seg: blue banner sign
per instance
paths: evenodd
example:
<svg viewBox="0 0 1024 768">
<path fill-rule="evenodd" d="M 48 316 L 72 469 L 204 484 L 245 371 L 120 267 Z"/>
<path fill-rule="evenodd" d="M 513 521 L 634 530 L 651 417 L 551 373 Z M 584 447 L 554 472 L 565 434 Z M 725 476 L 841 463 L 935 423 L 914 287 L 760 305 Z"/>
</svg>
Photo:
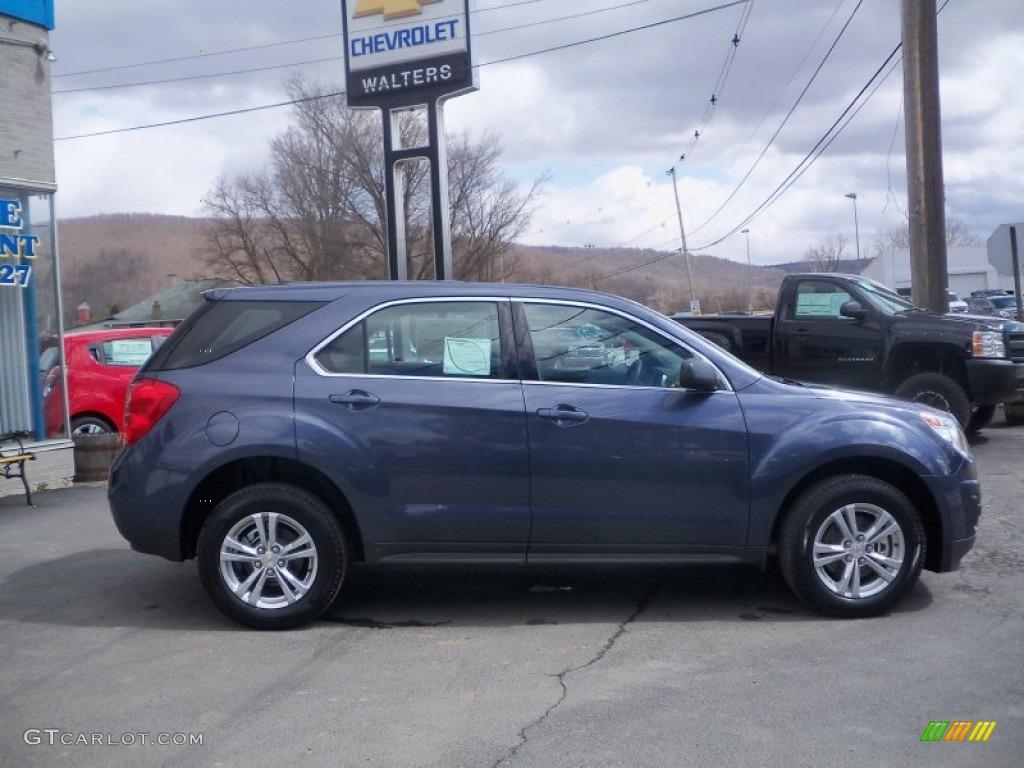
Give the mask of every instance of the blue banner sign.
<svg viewBox="0 0 1024 768">
<path fill-rule="evenodd" d="M 39 240 L 38 236 L 22 233 L 24 223 L 20 201 L 0 198 L 0 287 L 9 286 L 26 287 L 30 284 L 32 273 L 32 265 L 26 262 L 37 258 L 36 249 Z"/>
</svg>

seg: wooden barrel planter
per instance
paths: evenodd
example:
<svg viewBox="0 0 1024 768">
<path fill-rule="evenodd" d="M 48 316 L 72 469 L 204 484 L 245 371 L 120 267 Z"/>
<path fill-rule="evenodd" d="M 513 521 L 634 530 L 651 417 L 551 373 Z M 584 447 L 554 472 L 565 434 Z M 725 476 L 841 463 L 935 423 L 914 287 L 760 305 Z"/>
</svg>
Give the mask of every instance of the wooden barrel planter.
<svg viewBox="0 0 1024 768">
<path fill-rule="evenodd" d="M 73 478 L 75 482 L 107 481 L 109 470 L 113 457 L 120 445 L 120 433 L 112 433 L 73 435 L 72 439 L 74 443 L 74 458 L 75 474 Z"/>
</svg>

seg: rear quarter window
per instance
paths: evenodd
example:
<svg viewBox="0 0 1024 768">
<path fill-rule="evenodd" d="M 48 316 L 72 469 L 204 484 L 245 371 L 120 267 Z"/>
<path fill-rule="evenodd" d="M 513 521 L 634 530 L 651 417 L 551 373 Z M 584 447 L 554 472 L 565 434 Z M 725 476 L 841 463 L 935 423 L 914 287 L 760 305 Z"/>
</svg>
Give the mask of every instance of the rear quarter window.
<svg viewBox="0 0 1024 768">
<path fill-rule="evenodd" d="M 257 301 L 234 301 L 222 300 L 207 303 L 186 321 L 154 354 L 147 369 L 153 371 L 178 369 L 198 366 L 224 357 L 286 326 L 323 305 L 323 302 Z"/>
</svg>

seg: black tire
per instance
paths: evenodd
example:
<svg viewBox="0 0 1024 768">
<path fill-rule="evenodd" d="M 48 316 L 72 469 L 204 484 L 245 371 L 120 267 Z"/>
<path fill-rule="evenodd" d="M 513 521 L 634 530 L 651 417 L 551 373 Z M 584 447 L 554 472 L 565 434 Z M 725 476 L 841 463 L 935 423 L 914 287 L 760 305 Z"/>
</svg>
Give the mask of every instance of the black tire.
<svg viewBox="0 0 1024 768">
<path fill-rule="evenodd" d="M 977 406 L 970 415 L 965 431 L 969 434 L 977 432 L 989 424 L 993 419 L 996 409 L 995 405 Z"/>
<path fill-rule="evenodd" d="M 802 600 L 822 614 L 844 618 L 861 618 L 881 614 L 895 606 L 918 580 L 925 557 L 926 543 L 920 515 L 907 496 L 890 484 L 868 476 L 851 474 L 838 476 L 821 481 L 800 495 L 787 513 L 779 538 L 779 559 L 782 573 L 791 590 Z M 871 538 L 872 526 L 877 524 L 889 534 Z M 829 553 L 822 556 L 830 562 L 816 561 L 816 545 Z M 855 531 L 849 524 L 850 513 L 855 521 Z M 888 576 L 883 578 L 876 568 L 887 571 Z"/>
<path fill-rule="evenodd" d="M 1018 426 L 1024 423 L 1024 403 L 1017 402 L 1015 403 L 1004 403 L 1004 413 L 1005 423 L 1009 426 Z"/>
<path fill-rule="evenodd" d="M 95 416 L 80 416 L 71 419 L 71 435 L 103 434 L 114 433 L 116 430 L 113 425 L 101 417 Z"/>
<path fill-rule="evenodd" d="M 198 541 L 197 560 L 200 579 L 211 600 L 227 616 L 247 626 L 260 629 L 287 629 L 313 621 L 324 612 L 335 598 L 345 577 L 348 561 L 346 537 L 340 523 L 319 498 L 297 487 L 275 482 L 251 486 L 233 493 L 217 506 L 203 525 Z M 237 558 L 221 561 L 222 551 Z M 275 529 L 271 530 L 272 514 L 277 514 Z M 309 544 L 298 544 L 306 534 Z M 255 515 L 260 515 L 261 526 L 255 521 Z"/>
<path fill-rule="evenodd" d="M 934 372 L 918 373 L 908 378 L 894 391 L 897 397 L 916 402 L 949 412 L 956 418 L 962 427 L 967 428 L 971 413 L 971 404 L 963 386 L 954 379 L 944 374 Z"/>
</svg>

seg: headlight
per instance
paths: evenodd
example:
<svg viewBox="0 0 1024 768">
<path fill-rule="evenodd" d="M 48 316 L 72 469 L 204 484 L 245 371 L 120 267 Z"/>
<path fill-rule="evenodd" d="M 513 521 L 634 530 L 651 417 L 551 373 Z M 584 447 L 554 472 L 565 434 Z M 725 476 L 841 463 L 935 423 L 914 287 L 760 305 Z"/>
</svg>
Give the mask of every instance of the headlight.
<svg viewBox="0 0 1024 768">
<path fill-rule="evenodd" d="M 998 331 L 977 331 L 973 333 L 972 357 L 990 357 L 1001 358 L 1006 356 L 1006 352 L 1004 338 L 1002 332 Z"/>
<path fill-rule="evenodd" d="M 923 421 L 930 427 L 943 439 L 964 456 L 971 456 L 970 448 L 965 435 L 958 421 L 950 415 L 937 413 L 922 414 Z"/>
</svg>

